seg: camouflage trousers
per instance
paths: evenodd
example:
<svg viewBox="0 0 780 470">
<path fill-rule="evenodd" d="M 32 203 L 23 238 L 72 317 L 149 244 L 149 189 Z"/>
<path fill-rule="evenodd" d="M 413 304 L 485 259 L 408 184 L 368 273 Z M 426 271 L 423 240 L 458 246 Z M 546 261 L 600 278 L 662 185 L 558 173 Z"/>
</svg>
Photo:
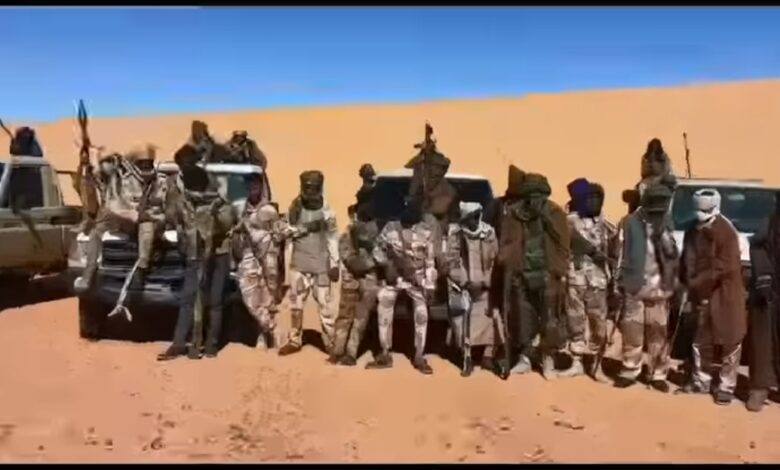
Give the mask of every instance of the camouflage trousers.
<svg viewBox="0 0 780 470">
<path fill-rule="evenodd" d="M 601 345 L 606 341 L 607 329 L 606 319 L 607 315 L 607 290 L 581 286 L 570 285 L 567 292 L 566 305 L 567 317 L 570 337 L 569 342 L 569 351 L 574 356 L 581 356 L 585 354 L 595 354 Z"/>
<path fill-rule="evenodd" d="M 370 274 L 360 280 L 350 279 L 349 283 L 344 277 L 342 281 L 338 313 L 335 324 L 335 337 L 331 353 L 338 356 L 345 354 L 353 358 L 357 358 L 359 346 L 363 338 L 370 314 L 377 302 L 379 289 L 376 275 Z"/>
<path fill-rule="evenodd" d="M 623 362 L 620 377 L 636 380 L 640 375 L 643 363 L 643 348 L 646 347 L 648 359 L 648 373 L 650 380 L 665 380 L 669 366 L 669 349 L 666 342 L 669 311 L 668 300 L 663 299 L 655 300 L 644 300 L 627 294 L 625 301 L 624 314 L 620 324 L 620 330 L 623 342 Z"/>
<path fill-rule="evenodd" d="M 147 221 L 136 224 L 131 220 L 118 216 L 110 212 L 101 210 L 89 234 L 89 238 L 86 249 L 86 265 L 84 271 L 84 278 L 91 280 L 97 269 L 98 259 L 102 250 L 102 236 L 109 231 L 117 231 L 130 235 L 137 234 L 139 268 L 144 269 L 150 268 L 150 264 L 154 239 L 162 233 L 163 225 L 153 221 Z"/>
<path fill-rule="evenodd" d="M 414 307 L 414 339 L 415 357 L 422 357 L 426 343 L 428 319 L 428 308 L 425 293 L 423 289 L 405 281 L 399 280 L 395 286 L 386 285 L 382 287 L 378 294 L 378 305 L 377 314 L 380 345 L 383 353 L 388 354 L 392 347 L 392 334 L 395 304 L 399 293 L 404 291 L 411 299 Z"/>
<path fill-rule="evenodd" d="M 712 374 L 715 347 L 712 328 L 712 318 L 709 312 L 709 305 L 703 304 L 696 307 L 697 323 L 697 328 L 692 347 L 693 355 L 692 374 L 693 384 L 700 390 L 710 392 L 712 384 Z M 737 383 L 738 371 L 742 350 L 742 344 L 736 344 L 722 345 L 721 366 L 719 372 L 718 391 L 734 394 Z"/>
<path fill-rule="evenodd" d="M 251 315 L 257 320 L 261 334 L 270 334 L 274 333 L 276 326 L 274 303 L 274 297 L 269 288 L 268 282 L 263 274 L 259 261 L 253 256 L 243 257 L 238 267 L 239 286 L 244 304 Z"/>
<path fill-rule="evenodd" d="M 302 347 L 303 317 L 303 311 L 306 300 L 312 295 L 318 307 L 320 317 L 322 336 L 325 347 L 329 352 L 332 347 L 335 329 L 335 317 L 331 308 L 331 284 L 327 274 L 320 274 L 302 273 L 291 269 L 290 274 L 290 289 L 289 298 L 291 306 L 291 326 L 288 338 L 289 344 L 298 347 Z"/>
</svg>

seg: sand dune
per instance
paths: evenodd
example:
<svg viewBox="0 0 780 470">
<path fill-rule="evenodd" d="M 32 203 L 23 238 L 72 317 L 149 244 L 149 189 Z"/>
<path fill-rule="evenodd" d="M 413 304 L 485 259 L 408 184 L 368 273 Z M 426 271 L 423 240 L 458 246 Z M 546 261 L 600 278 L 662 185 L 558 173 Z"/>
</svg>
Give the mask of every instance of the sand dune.
<svg viewBox="0 0 780 470">
<path fill-rule="evenodd" d="M 396 105 L 378 105 L 285 109 L 252 112 L 103 119 L 95 119 L 90 129 L 95 143 L 121 150 L 143 141 L 155 142 L 166 159 L 186 138 L 192 118 L 208 121 L 214 135 L 226 139 L 233 129 L 246 129 L 270 158 L 269 171 L 278 200 L 284 208 L 296 194 L 299 172 L 317 167 L 326 173 L 326 194 L 342 221 L 360 183 L 356 172 L 361 163 L 372 162 L 378 171 L 396 169 L 415 153 L 412 145 L 422 138 L 424 121 L 431 120 L 441 150 L 453 160 L 452 171 L 483 174 L 491 180 L 497 193 L 504 191 L 508 163 L 548 175 L 553 187 L 553 199 L 566 202 L 565 184 L 580 175 L 601 182 L 607 191 L 606 213 L 613 219 L 624 213 L 619 191 L 637 182 L 640 156 L 651 137 L 662 139 L 679 175 L 685 171 L 682 133 L 687 131 L 694 175 L 740 178 L 763 178 L 770 184 L 780 184 L 780 161 L 772 155 L 780 142 L 780 80 L 701 85 L 680 88 L 603 91 L 530 96 L 514 99 L 472 100 Z M 75 168 L 77 131 L 74 118 L 39 126 L 39 132 L 47 154 L 58 168 Z"/>
</svg>

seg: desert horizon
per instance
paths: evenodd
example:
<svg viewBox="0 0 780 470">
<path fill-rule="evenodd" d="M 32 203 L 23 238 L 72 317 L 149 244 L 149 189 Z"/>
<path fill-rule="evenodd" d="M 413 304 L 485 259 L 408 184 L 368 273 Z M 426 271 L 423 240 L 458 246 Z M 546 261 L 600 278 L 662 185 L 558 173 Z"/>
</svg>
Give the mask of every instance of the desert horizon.
<svg viewBox="0 0 780 470">
<path fill-rule="evenodd" d="M 556 94 L 532 94 L 516 98 L 471 99 L 400 104 L 326 106 L 195 114 L 191 113 L 117 118 L 91 118 L 89 132 L 94 143 L 119 152 L 148 141 L 158 146 L 158 160 L 170 160 L 174 151 L 186 140 L 192 119 L 205 120 L 216 139 L 227 139 L 233 130 L 246 129 L 269 158 L 268 170 L 276 199 L 284 209 L 298 193 L 298 175 L 305 170 L 318 168 L 324 172 L 326 197 L 342 223 L 360 183 L 356 172 L 362 163 L 371 162 L 379 173 L 400 168 L 415 152 L 413 145 L 422 139 L 425 120 L 432 124 L 439 149 L 452 160 L 450 172 L 483 175 L 491 181 L 496 195 L 504 194 L 509 163 L 547 176 L 553 189 L 552 199 L 563 205 L 567 202 L 566 184 L 580 175 L 604 185 L 607 195 L 605 210 L 610 219 L 617 220 L 625 210 L 619 193 L 638 181 L 640 159 L 650 138 L 660 137 L 679 177 L 686 174 L 682 133 L 687 132 L 693 177 L 763 179 L 767 185 L 780 185 L 779 164 L 771 156 L 780 141 L 774 129 L 780 118 L 780 80 L 753 80 L 741 82 L 712 83 L 685 87 L 581 91 Z M 74 117 L 40 125 L 36 128 L 47 157 L 59 169 L 76 169 L 78 130 Z M 72 204 L 79 203 L 74 191 L 66 186 L 66 200 Z"/>
</svg>

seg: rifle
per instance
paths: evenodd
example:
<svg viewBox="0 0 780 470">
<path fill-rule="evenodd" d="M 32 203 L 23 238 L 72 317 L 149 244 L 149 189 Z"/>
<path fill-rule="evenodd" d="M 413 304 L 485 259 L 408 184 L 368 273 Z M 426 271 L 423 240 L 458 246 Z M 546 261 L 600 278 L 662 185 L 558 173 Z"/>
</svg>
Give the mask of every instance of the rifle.
<svg viewBox="0 0 780 470">
<path fill-rule="evenodd" d="M 415 144 L 415 148 L 420 149 L 420 155 L 422 158 L 422 183 L 422 191 L 423 199 L 427 194 L 427 174 L 432 152 L 436 149 L 436 140 L 432 137 L 433 133 L 433 129 L 429 122 L 426 121 L 425 126 L 425 136 L 422 143 Z"/>
<path fill-rule="evenodd" d="M 464 315 L 462 324 L 461 341 L 463 352 L 463 361 L 461 375 L 463 376 L 467 376 L 469 371 L 472 367 L 471 347 L 470 328 L 470 318 L 473 305 L 473 300 L 468 290 L 462 288 L 450 280 L 448 278 L 448 283 L 451 289 L 455 291 L 461 298 L 465 307 L 463 315 Z"/>
<path fill-rule="evenodd" d="M 496 325 L 501 343 L 504 357 L 498 364 L 498 374 L 501 379 L 506 380 L 509 376 L 511 364 L 511 343 L 505 319 L 508 321 L 511 304 L 511 274 L 509 268 L 504 267 L 502 273 L 503 301 L 502 312 L 494 308 L 493 315 L 493 319 Z"/>
<path fill-rule="evenodd" d="M 683 132 L 684 147 L 685 151 L 686 171 L 687 178 L 691 178 L 692 172 L 691 173 L 690 157 L 689 159 L 690 154 L 687 141 L 687 133 Z"/>
</svg>

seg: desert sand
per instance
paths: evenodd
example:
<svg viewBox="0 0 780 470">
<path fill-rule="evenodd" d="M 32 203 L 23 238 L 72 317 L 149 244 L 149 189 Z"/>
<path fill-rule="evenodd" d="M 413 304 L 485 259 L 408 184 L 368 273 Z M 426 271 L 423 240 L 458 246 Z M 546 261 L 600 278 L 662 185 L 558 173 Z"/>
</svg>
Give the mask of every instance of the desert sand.
<svg viewBox="0 0 780 470">
<path fill-rule="evenodd" d="M 379 172 L 398 169 L 416 153 L 413 144 L 422 140 L 425 120 L 431 121 L 440 148 L 452 161 L 451 172 L 480 174 L 490 179 L 497 194 L 505 192 L 508 164 L 549 176 L 555 201 L 567 202 L 566 183 L 581 175 L 602 183 L 607 193 L 606 212 L 614 220 L 625 212 L 619 193 L 637 182 L 641 157 L 650 138 L 661 138 L 677 173 L 683 176 L 685 167 L 682 133 L 687 131 L 694 177 L 763 178 L 769 184 L 780 184 L 780 161 L 774 153 L 780 146 L 780 80 L 712 84 L 678 88 L 601 91 L 527 96 L 523 98 L 422 103 L 403 105 L 374 105 L 291 109 L 194 115 L 176 115 L 92 120 L 90 131 L 94 144 L 121 151 L 146 140 L 159 146 L 160 159 L 168 160 L 187 137 L 192 119 L 207 121 L 214 137 L 227 139 L 233 129 L 246 129 L 269 158 L 269 173 L 277 201 L 286 209 L 298 190 L 298 174 L 307 169 L 321 169 L 325 175 L 326 196 L 342 222 L 360 184 L 357 172 L 361 163 L 371 162 Z M 78 129 L 74 118 L 37 127 L 46 155 L 60 169 L 76 169 Z M 76 203 L 75 193 L 66 189 L 70 202 Z"/>
<path fill-rule="evenodd" d="M 216 360 L 155 362 L 165 343 L 87 342 L 78 338 L 77 301 L 53 286 L 35 284 L 30 299 L 4 292 L 0 309 L 0 375 L 0 462 L 204 462 L 214 461 L 361 462 L 780 462 L 780 410 L 775 403 L 759 414 L 748 413 L 740 401 L 718 408 L 709 397 L 666 395 L 638 386 L 622 391 L 584 377 L 548 382 L 536 373 L 503 381 L 480 369 L 470 379 L 461 378 L 455 365 L 432 356 L 433 376 L 420 376 L 399 353 L 393 370 L 365 371 L 362 367 L 371 357 L 363 354 L 356 369 L 327 366 L 324 353 L 309 345 L 299 354 L 284 358 L 237 344 L 229 344 Z M 504 191 L 508 163 L 549 175 L 557 201 L 565 203 L 565 183 L 582 174 L 603 183 L 608 193 L 607 213 L 614 219 L 624 212 L 618 192 L 636 181 L 641 155 L 649 138 L 661 137 L 679 174 L 684 170 L 681 133 L 687 131 L 696 176 L 763 177 L 770 184 L 780 184 L 775 150 L 780 136 L 775 130 L 780 120 L 780 80 L 678 88 L 577 93 L 514 99 L 312 109 L 297 109 L 225 114 L 94 120 L 91 129 L 95 143 L 122 150 L 137 142 L 152 141 L 169 155 L 185 139 L 192 118 L 207 120 L 216 136 L 226 138 L 232 129 L 247 129 L 270 158 L 269 172 L 281 205 L 287 205 L 297 192 L 297 174 L 304 169 L 319 168 L 325 172 L 327 195 L 342 221 L 358 185 L 357 167 L 368 160 L 380 171 L 398 168 L 415 152 L 411 145 L 422 138 L 424 120 L 431 120 L 442 150 L 453 160 L 453 172 L 482 174 L 490 178 L 498 194 Z M 76 167 L 75 122 L 66 120 L 39 127 L 40 138 L 50 159 L 62 170 Z M 319 330 L 315 311 L 306 311 L 305 328 Z M 289 321 L 284 303 L 280 322 L 283 330 Z"/>
</svg>

